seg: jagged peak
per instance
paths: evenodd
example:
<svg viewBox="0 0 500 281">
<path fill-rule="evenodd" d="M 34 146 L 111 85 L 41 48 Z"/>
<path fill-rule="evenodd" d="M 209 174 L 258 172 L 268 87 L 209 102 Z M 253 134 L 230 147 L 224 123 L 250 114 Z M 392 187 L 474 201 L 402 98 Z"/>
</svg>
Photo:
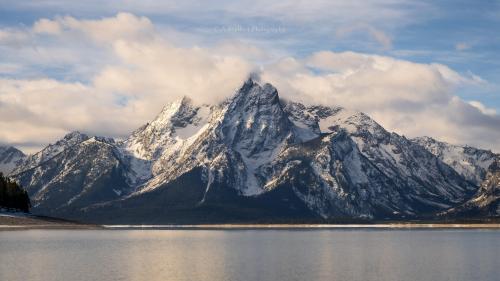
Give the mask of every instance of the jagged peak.
<svg viewBox="0 0 500 281">
<path fill-rule="evenodd" d="M 12 174 L 17 174 L 37 166 L 44 162 L 49 160 L 58 154 L 65 150 L 69 148 L 85 141 L 89 139 L 89 136 L 78 131 L 72 131 L 66 134 L 65 136 L 54 143 L 48 145 L 38 152 L 28 155 L 24 161 L 12 171 Z"/>
<path fill-rule="evenodd" d="M 435 154 L 438 154 L 442 152 L 437 150 L 441 150 L 446 149 L 457 149 L 464 150 L 465 153 L 465 149 L 470 148 L 469 146 L 465 145 L 465 146 L 453 144 L 439 140 L 429 136 L 420 136 L 412 139 L 412 141 L 417 143 L 423 146 Z M 476 149 L 479 151 L 483 151 L 484 150 Z"/>
<path fill-rule="evenodd" d="M 115 140 L 113 138 L 109 137 L 98 136 L 94 136 L 84 141 L 89 143 L 92 142 L 98 142 L 108 144 L 114 144 L 115 142 Z"/>
<path fill-rule="evenodd" d="M 438 140 L 432 137 L 426 136 L 419 136 L 421 137 L 416 137 L 410 140 L 428 148 L 435 147 L 442 149 L 449 149 L 453 148 L 456 149 L 460 149 L 464 151 L 464 153 L 471 154 L 484 154 L 490 156 L 496 155 L 494 156 L 500 157 L 498 154 L 489 149 L 484 149 L 471 146 L 467 144 L 463 145 L 450 143 L 444 141 Z"/>
<path fill-rule="evenodd" d="M 235 99 L 240 99 L 244 98 L 246 99 L 254 97 L 263 97 L 263 99 L 258 99 L 264 101 L 268 101 L 276 99 L 279 103 L 279 98 L 277 89 L 270 83 L 266 83 L 262 85 L 256 82 L 251 78 L 247 79 L 238 91 L 234 98 Z"/>
<path fill-rule="evenodd" d="M 344 128 L 350 133 L 359 134 L 359 133 L 364 134 L 368 132 L 373 135 L 384 135 L 388 133 L 382 126 L 369 116 L 362 112 L 341 107 L 331 107 L 319 105 L 315 105 L 305 108 L 308 112 L 317 116 L 320 126 L 321 132 L 325 133 L 335 131 L 337 127 Z"/>
<path fill-rule="evenodd" d="M 15 147 L 10 145 L 6 145 L 4 146 L 0 145 L 0 153 L 15 153 L 21 155 L 22 153 L 23 157 L 25 155 L 22 151 Z"/>
<path fill-rule="evenodd" d="M 240 91 L 244 89 L 248 89 L 253 87 L 254 85 L 258 85 L 258 83 L 256 83 L 252 77 L 249 77 L 243 84 L 241 88 L 240 87 Z"/>
<path fill-rule="evenodd" d="M 348 113 L 346 119 L 359 125 L 363 125 L 380 128 L 383 129 L 383 127 L 379 124 L 376 121 L 366 114 L 362 112 L 358 111 L 352 111 L 344 110 L 344 112 Z"/>
<path fill-rule="evenodd" d="M 86 134 L 82 133 L 78 131 L 70 131 L 72 132 L 68 133 L 61 139 L 52 144 L 50 144 L 39 152 L 34 155 L 39 154 L 49 156 L 50 154 L 50 157 L 54 155 L 54 151 L 58 151 L 57 153 L 71 146 L 85 141 L 91 138 Z"/>
<path fill-rule="evenodd" d="M 178 142 L 191 136 L 199 126 L 198 126 L 210 112 L 210 108 L 205 105 L 196 105 L 191 98 L 184 96 L 165 105 L 161 111 L 152 122 L 145 125 L 134 131 L 130 137 L 123 142 L 125 151 L 128 151 L 136 157 L 142 159 L 155 159 L 160 156 L 165 149 Z"/>
<path fill-rule="evenodd" d="M 478 148 L 467 145 L 461 145 L 453 144 L 435 139 L 431 137 L 427 136 L 423 136 L 421 137 L 416 137 L 410 140 L 415 142 L 429 150 L 435 155 L 442 154 L 444 150 L 453 150 L 460 151 L 465 154 L 472 155 L 487 157 L 493 157 L 500 158 L 499 154 L 497 154 L 489 150 Z"/>
<path fill-rule="evenodd" d="M 192 104 L 192 99 L 186 96 L 182 97 L 177 99 L 173 101 L 166 104 L 162 109 L 155 119 L 155 120 L 164 118 L 168 118 L 177 113 L 182 107 L 189 106 Z"/>
<path fill-rule="evenodd" d="M 188 121 L 195 116 L 200 106 L 195 105 L 194 101 L 190 97 L 184 96 L 165 105 L 160 112 L 151 123 L 148 124 L 147 127 L 161 129 L 165 127 L 169 127 L 173 126 L 178 127 L 184 127 L 187 119 Z"/>
<path fill-rule="evenodd" d="M 81 140 L 90 138 L 86 134 L 79 132 L 81 131 L 72 131 L 68 133 L 62 138 L 65 140 Z"/>
<path fill-rule="evenodd" d="M 431 144 L 440 145 L 452 146 L 453 145 L 442 141 L 436 140 L 435 138 L 428 136 L 420 136 L 412 139 L 412 141 L 416 142 L 422 145 L 424 144 L 429 145 Z"/>
<path fill-rule="evenodd" d="M 415 137 L 414 140 L 419 140 L 433 142 L 437 142 L 437 140 L 429 136 L 418 136 L 420 137 Z"/>
</svg>

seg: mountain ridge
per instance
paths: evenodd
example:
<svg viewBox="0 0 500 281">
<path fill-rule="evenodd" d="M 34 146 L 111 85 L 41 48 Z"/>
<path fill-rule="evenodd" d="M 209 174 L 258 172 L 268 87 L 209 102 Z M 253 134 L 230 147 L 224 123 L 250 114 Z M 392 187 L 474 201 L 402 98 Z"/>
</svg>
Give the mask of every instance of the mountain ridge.
<svg viewBox="0 0 500 281">
<path fill-rule="evenodd" d="M 34 210 L 46 214 L 90 221 L 114 222 L 118 216 L 139 222 L 204 221 L 243 221 L 265 219 L 299 220 L 360 219 L 399 219 L 428 217 L 451 214 L 447 212 L 465 204 L 480 193 L 497 187 L 484 188 L 483 180 L 495 185 L 497 181 L 492 181 L 489 166 L 500 157 L 496 154 L 475 148 L 454 146 L 428 138 L 409 139 L 387 131 L 366 114 L 338 107 L 310 106 L 281 99 L 276 88 L 269 84 L 260 85 L 249 78 L 233 96 L 216 105 L 198 105 L 187 97 L 166 105 L 154 120 L 135 131 L 125 140 L 116 142 L 111 139 L 91 137 L 78 133 L 72 133 L 58 142 L 29 157 L 16 167 L 11 176 L 25 186 L 34 200 Z M 482 208 L 496 210 L 493 205 L 499 202 L 490 199 Z M 499 216 L 500 212 L 494 211 L 487 216 Z"/>
</svg>

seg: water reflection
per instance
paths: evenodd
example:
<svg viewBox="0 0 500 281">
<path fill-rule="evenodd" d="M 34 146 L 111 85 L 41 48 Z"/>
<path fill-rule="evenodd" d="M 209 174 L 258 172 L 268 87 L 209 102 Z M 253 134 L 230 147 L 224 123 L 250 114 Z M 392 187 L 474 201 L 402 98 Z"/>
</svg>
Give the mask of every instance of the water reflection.
<svg viewBox="0 0 500 281">
<path fill-rule="evenodd" d="M 158 230 L 76 231 L 34 230 L 24 231 L 0 232 L 0 280 L 153 280 L 306 280 L 411 280 L 496 280 L 500 272 L 498 268 L 500 232 L 480 230 L 427 231 L 343 230 Z"/>
</svg>

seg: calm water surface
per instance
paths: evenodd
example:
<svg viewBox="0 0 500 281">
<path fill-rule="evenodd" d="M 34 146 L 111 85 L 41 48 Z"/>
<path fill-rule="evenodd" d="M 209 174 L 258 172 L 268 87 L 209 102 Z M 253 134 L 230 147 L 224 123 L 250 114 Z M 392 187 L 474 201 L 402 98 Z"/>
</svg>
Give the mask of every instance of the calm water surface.
<svg viewBox="0 0 500 281">
<path fill-rule="evenodd" d="M 190 280 L 249 280 L 311 280 L 364 281 L 368 280 L 399 281 L 409 280 L 498 281 L 500 277 L 500 230 L 491 230 L 315 230 L 61 230 L 0 231 L 0 281 L 58 280 L 71 281 L 104 280 Z"/>
</svg>

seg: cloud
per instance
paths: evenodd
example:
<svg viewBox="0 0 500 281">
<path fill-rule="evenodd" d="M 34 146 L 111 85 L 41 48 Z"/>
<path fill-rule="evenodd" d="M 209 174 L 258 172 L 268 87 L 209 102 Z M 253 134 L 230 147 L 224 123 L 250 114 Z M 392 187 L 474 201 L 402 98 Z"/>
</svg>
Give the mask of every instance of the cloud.
<svg viewBox="0 0 500 281">
<path fill-rule="evenodd" d="M 29 39 L 29 33 L 28 33 L 23 30 L 10 29 L 6 28 L 7 29 L 0 29 L 0 46 L 2 45 L 17 48 Z"/>
<path fill-rule="evenodd" d="M 497 113 L 495 109 L 486 107 L 485 105 L 478 101 L 469 101 L 468 103 L 479 110 L 481 113 L 494 117 L 498 114 Z"/>
<path fill-rule="evenodd" d="M 113 17 L 96 20 L 79 20 L 69 16 L 61 17 L 57 17 L 53 20 L 47 19 L 41 19 L 34 23 L 33 30 L 36 33 L 44 33 L 58 35 L 65 31 L 70 32 L 79 31 L 85 35 L 98 42 L 110 42 L 118 39 L 143 40 L 150 37 L 154 28 L 152 23 L 147 17 L 138 17 L 132 14 L 122 12 Z"/>
<path fill-rule="evenodd" d="M 57 21 L 55 21 L 47 19 L 41 19 L 34 23 L 33 30 L 36 33 L 56 34 L 60 34 L 62 31 L 62 24 Z"/>
<path fill-rule="evenodd" d="M 467 50 L 471 48 L 471 45 L 467 43 L 463 42 L 460 42 L 455 45 L 455 49 L 458 51 L 462 51 Z"/>
<path fill-rule="evenodd" d="M 107 67 L 95 77 L 94 82 L 95 86 L 110 92 L 117 92 L 133 101 L 143 102 L 145 94 L 158 100 L 168 101 L 186 95 L 205 103 L 220 101 L 235 90 L 248 74 L 252 66 L 242 58 L 230 55 L 222 56 L 213 55 L 206 50 L 198 47 L 190 48 L 179 48 L 161 40 L 146 43 L 142 42 L 118 41 L 114 44 L 114 52 L 120 60 L 121 64 Z M 148 106 L 143 109 L 149 112 Z"/>
<path fill-rule="evenodd" d="M 342 38 L 357 32 L 364 32 L 370 36 L 374 40 L 380 44 L 383 48 L 387 50 L 392 48 L 392 39 L 383 31 L 372 26 L 367 24 L 360 23 L 351 26 L 339 28 L 336 33 L 337 37 Z"/>
<path fill-rule="evenodd" d="M 347 52 L 320 51 L 304 57 L 282 56 L 277 60 L 274 50 L 239 40 L 225 40 L 210 46 L 176 44 L 162 34 L 149 19 L 122 12 L 113 17 L 89 20 L 83 20 L 70 17 L 57 17 L 53 19 L 40 19 L 30 28 L 7 30 L 4 39 L 13 36 L 32 43 L 36 48 L 23 47 L 15 49 L 17 56 L 28 56 L 13 62 L 2 62 L 4 71 L 13 72 L 28 68 L 32 64 L 66 66 L 70 69 L 60 76 L 35 75 L 28 77 L 0 77 L 0 142 L 18 144 L 32 147 L 35 142 L 42 145 L 61 137 L 65 133 L 75 129 L 98 135 L 124 136 L 152 118 L 164 104 L 184 95 L 190 96 L 201 103 L 213 103 L 231 95 L 250 73 L 258 72 L 263 82 L 272 82 L 278 89 L 282 97 L 312 104 L 340 105 L 366 112 L 388 129 L 411 137 L 429 135 L 449 142 L 475 145 L 500 151 L 500 117 L 494 110 L 476 101 L 464 101 L 453 93 L 462 87 L 479 87 L 486 82 L 472 73 L 459 73 L 442 64 L 421 64 L 385 56 Z"/>
</svg>

